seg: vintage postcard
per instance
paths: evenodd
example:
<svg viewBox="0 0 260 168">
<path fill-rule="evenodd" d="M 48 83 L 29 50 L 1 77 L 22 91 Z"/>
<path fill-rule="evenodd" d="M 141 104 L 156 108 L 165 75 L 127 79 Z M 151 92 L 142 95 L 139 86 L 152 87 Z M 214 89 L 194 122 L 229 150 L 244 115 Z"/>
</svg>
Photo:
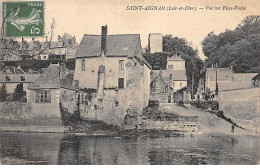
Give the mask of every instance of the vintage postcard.
<svg viewBox="0 0 260 168">
<path fill-rule="evenodd" d="M 0 164 L 5 165 L 260 165 L 260 160 L 260 41 L 260 0 L 254 0 L 73 0 L 1 0 L 0 5 L 1 12 L 0 43 Z"/>
</svg>

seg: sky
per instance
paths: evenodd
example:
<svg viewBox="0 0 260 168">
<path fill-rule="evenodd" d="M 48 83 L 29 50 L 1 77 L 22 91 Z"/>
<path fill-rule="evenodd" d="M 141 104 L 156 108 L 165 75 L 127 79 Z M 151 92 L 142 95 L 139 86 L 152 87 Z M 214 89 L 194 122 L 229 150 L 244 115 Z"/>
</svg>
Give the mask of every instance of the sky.
<svg viewBox="0 0 260 168">
<path fill-rule="evenodd" d="M 45 0 L 45 31 L 46 35 L 50 36 L 50 25 L 54 17 L 55 21 L 55 24 L 53 40 L 57 40 L 57 35 L 62 35 L 66 32 L 74 36 L 75 34 L 78 44 L 85 33 L 86 34 L 101 34 L 101 25 L 108 25 L 108 34 L 140 34 L 142 46 L 143 48 L 147 46 L 149 33 L 162 33 L 163 35 L 170 34 L 177 37 L 186 39 L 193 48 L 197 48 L 199 51 L 199 55 L 203 60 L 204 58 L 201 45 L 202 40 L 212 31 L 218 34 L 228 29 L 234 29 L 247 15 L 260 15 L 260 0 L 94 0 Z M 141 6 L 175 6 L 179 7 L 192 6 L 201 7 L 205 9 L 195 11 L 190 10 L 172 11 L 161 10 L 163 11 L 126 10 L 127 6 Z M 206 10 L 205 6 L 220 6 L 221 8 L 224 6 L 242 6 L 246 7 L 246 10 L 222 10 L 218 11 Z"/>
</svg>

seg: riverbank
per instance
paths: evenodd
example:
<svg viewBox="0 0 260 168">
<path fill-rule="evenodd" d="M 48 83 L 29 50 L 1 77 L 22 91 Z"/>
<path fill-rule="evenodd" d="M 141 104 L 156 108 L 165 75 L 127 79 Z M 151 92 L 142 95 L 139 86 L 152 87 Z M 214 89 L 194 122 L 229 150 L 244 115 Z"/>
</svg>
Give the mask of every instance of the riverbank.
<svg viewBox="0 0 260 168">
<path fill-rule="evenodd" d="M 197 134 L 215 134 L 236 135 L 243 135 L 254 136 L 258 136 L 258 133 L 250 130 L 243 129 L 236 127 L 235 126 L 234 133 L 231 133 L 232 128 L 232 124 L 224 119 L 220 117 L 219 117 L 214 113 L 211 111 L 207 111 L 204 109 L 197 108 L 189 104 L 185 104 L 185 106 L 179 106 L 175 104 L 169 103 L 164 103 L 160 104 L 160 109 L 169 113 L 174 113 L 172 114 L 191 116 L 198 115 L 199 131 Z"/>
<path fill-rule="evenodd" d="M 215 136 L 222 135 L 240 136 L 241 135 L 256 137 L 259 137 L 258 133 L 253 131 L 248 130 L 235 127 L 234 133 L 231 133 L 232 125 L 235 125 L 226 120 L 217 113 L 213 111 L 208 111 L 194 107 L 186 103 L 184 106 L 179 106 L 175 104 L 169 103 L 161 103 L 159 109 L 163 114 L 168 114 L 166 113 L 174 114 L 177 116 L 198 116 L 198 123 L 199 127 L 197 131 L 185 131 L 154 129 L 140 129 L 124 130 L 114 125 L 110 125 L 105 123 L 101 121 L 96 121 L 84 119 L 73 119 L 64 124 L 61 119 L 56 117 L 48 118 L 40 117 L 20 118 L 8 117 L 0 119 L 0 132 L 21 132 L 44 133 L 62 133 L 78 135 L 87 136 L 117 137 L 167 137 L 186 136 L 209 135 Z M 68 125 L 66 127 L 63 125 Z"/>
</svg>

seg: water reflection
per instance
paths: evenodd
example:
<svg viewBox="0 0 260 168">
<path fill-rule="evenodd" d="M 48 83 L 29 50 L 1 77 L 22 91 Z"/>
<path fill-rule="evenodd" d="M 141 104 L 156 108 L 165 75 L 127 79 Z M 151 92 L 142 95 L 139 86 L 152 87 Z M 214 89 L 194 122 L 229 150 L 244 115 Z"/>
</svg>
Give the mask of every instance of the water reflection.
<svg viewBox="0 0 260 168">
<path fill-rule="evenodd" d="M 37 134 L 15 133 L 0 133 L 0 163 L 5 164 L 71 164 L 75 165 L 82 164 L 107 164 L 111 165 L 122 164 L 155 164 L 159 165 L 184 164 L 258 164 L 260 159 L 259 150 L 260 143 L 258 138 L 246 137 L 218 136 L 206 136 L 159 138 L 132 138 L 94 137 L 78 136 L 59 134 Z"/>
</svg>

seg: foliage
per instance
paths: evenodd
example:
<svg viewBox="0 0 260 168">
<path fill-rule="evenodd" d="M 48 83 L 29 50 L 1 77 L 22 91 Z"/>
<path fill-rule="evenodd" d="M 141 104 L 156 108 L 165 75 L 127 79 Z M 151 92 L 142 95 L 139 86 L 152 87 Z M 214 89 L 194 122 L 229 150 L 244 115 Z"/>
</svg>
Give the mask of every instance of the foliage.
<svg viewBox="0 0 260 168">
<path fill-rule="evenodd" d="M 70 70 L 74 70 L 75 68 L 75 59 L 68 59 L 67 61 L 59 60 L 44 60 L 28 59 L 29 60 L 22 59 L 24 60 L 13 62 L 15 61 L 5 62 L 5 66 L 16 66 L 20 65 L 22 69 L 26 72 L 30 69 L 37 71 L 41 70 L 43 68 L 47 68 L 52 62 L 53 64 L 60 63 L 65 63 L 67 68 Z"/>
<path fill-rule="evenodd" d="M 219 68 L 233 66 L 235 72 L 243 73 L 250 72 L 259 72 L 260 70 L 259 66 L 260 62 L 260 16 L 248 16 L 233 30 L 227 30 L 223 32 L 218 35 L 215 35 L 214 32 L 210 32 L 204 39 L 202 43 L 203 50 L 204 54 L 207 58 L 205 62 L 206 66 L 209 67 L 213 64 L 217 63 Z"/>
<path fill-rule="evenodd" d="M 6 84 L 3 84 L 0 88 L 0 101 L 5 101 L 6 99 L 7 91 Z"/>
<path fill-rule="evenodd" d="M 23 83 L 21 83 L 17 84 L 17 85 L 14 92 L 14 99 L 17 100 L 21 99 L 25 94 L 24 90 L 23 89 Z"/>
<path fill-rule="evenodd" d="M 194 73 L 194 93 L 196 93 L 200 76 L 200 71 L 203 67 L 203 63 L 201 59 L 198 56 L 198 51 L 193 49 L 184 38 L 172 37 L 172 35 L 167 35 L 163 37 L 163 52 L 151 54 L 144 54 L 145 59 L 147 60 L 152 67 L 153 70 L 161 70 L 166 69 L 167 60 L 167 56 L 172 56 L 176 54 L 180 55 L 182 59 L 184 59 L 186 63 L 186 70 L 188 87 L 192 89 L 192 73 Z"/>
</svg>

